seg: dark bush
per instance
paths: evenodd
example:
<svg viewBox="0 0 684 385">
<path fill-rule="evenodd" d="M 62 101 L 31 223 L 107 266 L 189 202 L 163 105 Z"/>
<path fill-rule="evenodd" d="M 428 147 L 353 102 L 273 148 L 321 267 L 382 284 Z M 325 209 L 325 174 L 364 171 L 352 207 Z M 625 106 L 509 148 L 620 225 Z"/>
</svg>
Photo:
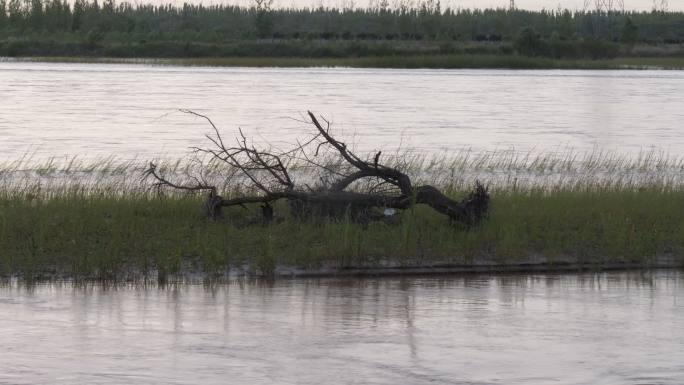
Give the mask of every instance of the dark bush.
<svg viewBox="0 0 684 385">
<path fill-rule="evenodd" d="M 514 45 L 517 52 L 522 55 L 529 56 L 549 56 L 550 52 L 548 45 L 541 37 L 533 27 L 527 27 L 521 30 L 516 39 Z"/>
</svg>

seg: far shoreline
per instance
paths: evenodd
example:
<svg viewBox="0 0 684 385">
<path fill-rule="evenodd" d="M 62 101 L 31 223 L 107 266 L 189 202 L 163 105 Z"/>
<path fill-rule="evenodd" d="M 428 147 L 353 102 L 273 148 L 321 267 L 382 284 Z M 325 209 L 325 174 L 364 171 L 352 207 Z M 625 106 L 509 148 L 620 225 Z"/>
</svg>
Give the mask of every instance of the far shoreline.
<svg viewBox="0 0 684 385">
<path fill-rule="evenodd" d="M 684 70 L 684 57 L 620 57 L 612 59 L 583 60 L 567 59 L 554 59 L 513 55 L 417 55 L 415 56 L 389 56 L 326 58 L 286 57 L 224 57 L 178 58 L 119 57 L 61 56 L 0 57 L 0 62 L 37 63 L 123 64 L 152 65 L 160 66 L 215 67 L 276 68 L 365 68 L 388 69 L 500 69 L 523 70 Z"/>
</svg>

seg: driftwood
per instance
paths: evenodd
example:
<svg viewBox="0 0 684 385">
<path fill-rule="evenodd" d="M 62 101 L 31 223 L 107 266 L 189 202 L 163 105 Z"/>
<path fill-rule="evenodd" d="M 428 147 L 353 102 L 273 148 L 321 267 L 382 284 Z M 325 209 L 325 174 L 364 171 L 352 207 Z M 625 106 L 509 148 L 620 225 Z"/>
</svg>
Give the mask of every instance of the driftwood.
<svg viewBox="0 0 684 385">
<path fill-rule="evenodd" d="M 183 111 L 208 120 L 213 129 L 213 135 L 207 135 L 214 148 L 194 148 L 195 154 L 208 155 L 213 161 L 224 163 L 235 171 L 231 176 L 238 175 L 251 192 L 231 199 L 221 197 L 214 186 L 194 178 L 196 183 L 191 185 L 175 183 L 160 173 L 156 165 L 151 163 L 145 175 L 154 180 L 153 187 L 193 191 L 207 191 L 207 198 L 203 204 L 203 211 L 208 217 L 216 219 L 222 216 L 222 207 L 260 204 L 264 223 L 272 222 L 274 215 L 272 203 L 279 200 L 287 200 L 294 215 L 299 217 L 309 215 L 333 216 L 350 215 L 356 220 L 363 222 L 382 218 L 394 210 L 405 210 L 416 204 L 424 204 L 445 215 L 453 222 L 468 226 L 476 225 L 487 215 L 489 200 L 488 190 L 478 182 L 470 195 L 458 202 L 446 196 L 438 189 L 429 185 L 414 186 L 409 176 L 398 169 L 384 165 L 381 161 L 382 152 L 378 152 L 368 160 L 364 160 L 348 148 L 347 144 L 336 139 L 330 134 L 330 125 L 326 120 L 324 126 L 313 113 L 308 112 L 309 123 L 315 128 L 315 135 L 309 140 L 288 151 L 261 150 L 249 143 L 241 130 L 235 146 L 227 146 L 214 123 L 206 116 L 190 111 Z M 319 172 L 321 182 L 313 187 L 308 184 L 296 184 L 287 166 L 297 162 L 304 163 Z M 338 163 L 320 160 L 326 151 L 336 159 Z M 367 181 L 365 190 L 349 188 L 363 180 Z"/>
</svg>

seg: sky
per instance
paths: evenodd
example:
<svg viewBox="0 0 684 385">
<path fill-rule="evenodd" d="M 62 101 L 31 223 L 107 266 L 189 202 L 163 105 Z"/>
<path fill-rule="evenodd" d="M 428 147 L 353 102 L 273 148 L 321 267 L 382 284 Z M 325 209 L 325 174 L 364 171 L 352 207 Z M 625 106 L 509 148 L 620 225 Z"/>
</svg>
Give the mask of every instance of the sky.
<svg viewBox="0 0 684 385">
<path fill-rule="evenodd" d="M 534 10 L 565 8 L 573 10 L 580 10 L 584 8 L 584 0 L 515 0 L 518 8 Z M 319 6 L 319 5 L 340 7 L 347 5 L 351 2 L 357 6 L 364 7 L 367 5 L 369 0 L 273 0 L 276 5 L 282 7 L 288 7 L 294 5 L 298 7 L 304 7 Z M 441 0 L 442 8 L 450 7 L 455 8 L 459 7 L 464 8 L 485 8 L 508 7 L 511 0 Z M 623 0 L 626 10 L 650 11 L 653 8 L 654 0 Z M 209 4 L 232 4 L 249 5 L 251 0 L 170 0 L 171 3 L 181 4 L 187 2 Z M 684 11 L 684 0 L 667 0 L 669 10 L 678 11 Z M 170 3 L 167 0 L 138 0 L 133 2 L 151 2 Z M 389 0 L 390 4 L 397 0 Z M 592 5 L 596 0 L 591 0 Z M 655 0 L 659 3 L 663 0 Z"/>
</svg>

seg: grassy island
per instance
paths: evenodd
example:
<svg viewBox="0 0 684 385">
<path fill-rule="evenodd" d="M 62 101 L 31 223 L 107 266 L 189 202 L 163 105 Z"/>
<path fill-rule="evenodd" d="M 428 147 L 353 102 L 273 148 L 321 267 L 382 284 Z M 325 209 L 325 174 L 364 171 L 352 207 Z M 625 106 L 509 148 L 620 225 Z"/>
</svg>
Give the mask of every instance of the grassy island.
<svg viewBox="0 0 684 385">
<path fill-rule="evenodd" d="M 583 161 L 577 169 L 569 163 L 536 160 L 516 163 L 472 159 L 468 164 L 456 162 L 422 163 L 422 172 L 453 198 L 461 198 L 473 178 L 490 180 L 491 206 L 487 220 L 470 229 L 450 226 L 447 218 L 420 204 L 391 221 L 379 221 L 363 225 L 346 218 L 292 218 L 282 203 L 275 205 L 276 220 L 268 226 L 259 222 L 256 206 L 230 207 L 222 220 L 209 220 L 200 213 L 202 197 L 192 194 L 156 194 L 140 183 L 133 165 L 97 167 L 44 168 L 4 170 L 0 177 L 0 275 L 33 278 L 60 277 L 119 280 L 145 276 L 162 279 L 178 274 L 198 273 L 206 277 L 225 275 L 232 268 L 243 267 L 256 274 L 271 274 L 280 266 L 295 266 L 305 270 L 358 268 L 472 265 L 485 261 L 494 265 L 527 264 L 541 261 L 552 265 L 573 262 L 587 268 L 631 264 L 643 267 L 653 266 L 659 258 L 666 257 L 676 265 L 684 265 L 684 193 L 681 164 L 658 161 L 626 163 L 612 159 Z M 516 178 L 494 179 L 503 169 Z M 553 177 L 561 170 L 568 178 Z"/>
</svg>

